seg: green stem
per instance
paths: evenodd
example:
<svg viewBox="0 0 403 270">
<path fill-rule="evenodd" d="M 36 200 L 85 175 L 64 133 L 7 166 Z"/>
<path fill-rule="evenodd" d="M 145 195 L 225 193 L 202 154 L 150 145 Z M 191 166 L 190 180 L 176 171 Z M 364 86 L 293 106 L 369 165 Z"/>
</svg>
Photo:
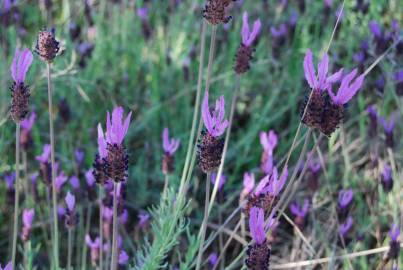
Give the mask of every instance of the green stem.
<svg viewBox="0 0 403 270">
<path fill-rule="evenodd" d="M 54 151 L 55 145 L 54 135 L 53 114 L 52 89 L 51 86 L 51 63 L 47 63 L 47 72 L 48 94 L 48 99 L 49 121 L 50 134 L 51 154 L 51 165 L 52 187 L 52 194 L 53 216 L 53 248 L 52 246 L 53 251 L 53 255 L 54 263 L 56 270 L 59 270 L 58 241 L 58 227 L 57 204 L 57 198 L 55 180 L 56 176 L 55 157 L 55 149 Z"/>
<path fill-rule="evenodd" d="M 99 225 L 100 243 L 100 249 L 99 264 L 100 270 L 103 270 L 103 229 L 103 207 L 102 203 L 103 191 L 103 185 L 99 185 Z"/>
<path fill-rule="evenodd" d="M 20 126 L 21 128 L 20 123 L 16 123 L 16 138 L 15 159 L 16 157 L 15 164 L 15 171 L 16 175 L 15 186 L 15 192 L 14 213 L 14 220 L 13 233 L 12 254 L 12 269 L 16 269 L 15 266 L 16 256 L 17 238 L 19 214 L 19 196 L 20 168 Z"/>
<path fill-rule="evenodd" d="M 117 230 L 118 225 L 117 214 L 117 189 L 119 184 L 120 186 L 120 183 L 114 183 L 113 210 L 113 228 L 112 249 L 111 268 L 109 269 L 114 270 L 118 269 L 117 268 L 117 236 L 118 228 Z"/>
<path fill-rule="evenodd" d="M 72 248 L 72 229 L 69 228 L 68 231 L 68 246 L 67 263 L 67 270 L 71 270 L 71 264 Z"/>
<path fill-rule="evenodd" d="M 89 232 L 91 222 L 92 208 L 92 204 L 89 202 L 88 204 L 87 211 L 85 227 L 84 232 L 84 238 Z M 86 265 L 87 249 L 88 251 L 85 241 L 83 241 L 82 255 L 82 259 L 81 264 L 82 262 L 81 269 L 82 270 L 86 270 Z"/>
<path fill-rule="evenodd" d="M 193 147 L 193 142 L 195 137 L 195 133 L 199 110 L 201 93 L 203 69 L 204 65 L 205 43 L 205 38 L 206 26 L 207 24 L 205 20 L 203 20 L 201 34 L 201 43 L 199 59 L 199 66 L 198 75 L 197 88 L 195 105 L 194 110 L 192 123 L 191 134 L 189 138 L 187 151 L 185 163 L 182 174 L 180 186 L 180 190 L 182 190 L 184 182 L 188 168 Z"/>
<path fill-rule="evenodd" d="M 163 192 L 163 197 L 165 198 L 167 194 L 166 195 L 167 191 L 169 182 L 169 175 L 167 174 L 165 174 L 165 178 Z"/>
<path fill-rule="evenodd" d="M 207 173 L 206 178 L 206 188 L 205 203 L 205 207 L 204 216 L 199 236 L 200 237 L 200 241 L 198 253 L 196 268 L 196 270 L 199 270 L 201 266 L 201 263 L 203 251 L 203 246 L 204 244 L 206 231 L 208 218 L 208 212 L 210 193 L 210 189 L 211 173 Z"/>
</svg>

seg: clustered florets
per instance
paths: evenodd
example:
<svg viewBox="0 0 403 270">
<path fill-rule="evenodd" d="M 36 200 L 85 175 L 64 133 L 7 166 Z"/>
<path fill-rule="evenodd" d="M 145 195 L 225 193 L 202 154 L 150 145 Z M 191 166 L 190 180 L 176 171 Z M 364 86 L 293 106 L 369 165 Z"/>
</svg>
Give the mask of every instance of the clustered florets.
<svg viewBox="0 0 403 270">
<path fill-rule="evenodd" d="M 231 3 L 237 0 L 207 0 L 207 2 L 203 10 L 203 16 L 209 23 L 213 25 L 217 25 L 221 23 L 228 23 L 231 19 L 232 17 L 227 14 Z"/>
<path fill-rule="evenodd" d="M 165 175 L 169 174 L 173 172 L 175 167 L 174 166 L 175 159 L 173 155 L 177 150 L 180 144 L 179 139 L 169 138 L 169 132 L 168 128 L 164 128 L 162 136 L 164 155 L 163 153 L 162 164 L 162 171 Z"/>
<path fill-rule="evenodd" d="M 57 55 L 57 52 L 58 54 L 60 48 L 59 43 L 55 38 L 54 31 L 40 31 L 38 37 L 35 49 L 36 53 L 41 57 L 43 61 L 50 62 L 52 62 Z"/>
</svg>

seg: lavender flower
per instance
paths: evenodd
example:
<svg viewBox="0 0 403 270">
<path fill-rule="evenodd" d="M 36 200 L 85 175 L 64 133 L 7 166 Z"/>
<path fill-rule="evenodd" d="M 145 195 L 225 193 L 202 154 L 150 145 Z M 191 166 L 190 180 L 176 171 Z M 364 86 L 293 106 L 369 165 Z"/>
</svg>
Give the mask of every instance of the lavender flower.
<svg viewBox="0 0 403 270">
<path fill-rule="evenodd" d="M 302 206 L 300 206 L 297 202 L 293 202 L 290 206 L 290 211 L 293 212 L 291 213 L 297 217 L 304 218 L 308 212 L 310 204 L 308 199 L 304 199 L 304 202 Z"/>
<path fill-rule="evenodd" d="M 96 180 L 93 174 L 93 169 L 88 170 L 85 174 L 86 180 L 88 187 L 93 187 L 96 181 Z"/>
<path fill-rule="evenodd" d="M 394 223 L 391 227 L 388 234 L 391 239 L 390 244 L 390 248 L 387 254 L 387 258 L 390 259 L 396 259 L 399 257 L 400 249 L 400 243 L 399 239 L 400 233 L 399 225 L 396 223 Z"/>
<path fill-rule="evenodd" d="M 396 92 L 399 96 L 403 95 L 403 69 L 402 69 L 398 71 L 394 74 L 394 78 L 396 85 Z M 402 44 L 403 46 L 403 42 L 401 41 Z"/>
<path fill-rule="evenodd" d="M 67 206 L 67 210 L 65 216 L 65 224 L 68 229 L 72 229 L 77 224 L 78 220 L 77 214 L 75 213 L 76 201 L 76 197 L 69 192 L 68 192 L 65 198 L 65 202 Z"/>
<path fill-rule="evenodd" d="M 351 188 L 347 190 L 341 190 L 339 191 L 338 200 L 338 206 L 343 209 L 348 207 L 351 202 L 353 198 L 353 192 Z"/>
<path fill-rule="evenodd" d="M 55 38 L 55 33 L 54 29 L 51 31 L 40 31 L 38 36 L 35 50 L 42 60 L 51 63 L 54 59 L 59 51 L 60 48 L 59 43 Z"/>
<path fill-rule="evenodd" d="M 379 38 L 381 38 L 383 34 L 380 26 L 376 21 L 373 20 L 369 22 L 369 28 L 374 37 L 378 39 Z"/>
<path fill-rule="evenodd" d="M 32 227 L 32 223 L 35 215 L 35 211 L 32 207 L 32 209 L 24 209 L 23 212 L 23 219 L 22 217 L 23 222 L 23 226 L 21 236 L 22 241 L 24 241 L 24 242 L 29 240 L 30 232 Z"/>
<path fill-rule="evenodd" d="M 141 20 L 147 20 L 148 18 L 148 8 L 145 6 L 137 9 L 137 14 Z"/>
<path fill-rule="evenodd" d="M 369 131 L 368 129 L 369 135 L 372 139 L 373 138 L 376 136 L 377 130 L 378 117 L 378 113 L 376 109 L 375 105 L 369 105 L 366 110 L 369 116 L 370 120 Z"/>
<path fill-rule="evenodd" d="M 342 224 L 340 224 L 339 229 L 339 234 L 344 238 L 346 237 L 351 229 L 353 224 L 353 220 L 351 216 L 349 216 L 346 221 Z"/>
<path fill-rule="evenodd" d="M 118 261 L 119 265 L 126 265 L 129 259 L 129 257 L 125 251 L 123 250 L 122 250 L 119 255 Z"/>
<path fill-rule="evenodd" d="M 7 189 L 8 190 L 13 190 L 14 188 L 14 184 L 16 177 L 16 176 L 15 172 L 12 172 L 12 173 L 4 175 L 4 179 L 6 183 Z"/>
<path fill-rule="evenodd" d="M 271 195 L 272 196 L 277 196 L 284 186 L 285 183 L 288 176 L 288 168 L 285 168 L 283 173 L 279 179 L 278 175 L 278 171 L 276 167 L 275 166 L 271 175 L 269 175 L 265 176 L 259 183 L 255 190 L 255 195 L 259 196 L 261 194 L 267 193 Z"/>
<path fill-rule="evenodd" d="M 144 212 L 139 214 L 138 213 L 139 223 L 138 221 L 138 226 L 140 229 L 144 229 L 149 223 L 150 219 L 150 215 L 148 213 Z"/>
<path fill-rule="evenodd" d="M 208 100 L 208 92 L 206 91 L 203 101 L 202 108 L 202 116 L 204 124 L 208 132 L 203 132 L 202 137 L 198 146 L 198 164 L 202 171 L 206 173 L 211 172 L 217 169 L 221 162 L 221 157 L 224 145 L 224 139 L 219 137 L 223 134 L 228 125 L 228 120 L 224 119 L 225 115 L 225 111 L 224 109 L 225 103 L 223 95 L 216 102 L 215 110 L 210 112 Z"/>
<path fill-rule="evenodd" d="M 234 69 L 237 74 L 241 74 L 247 72 L 250 68 L 250 62 L 252 59 L 254 50 L 252 46 L 256 40 L 259 33 L 261 29 L 261 23 L 259 19 L 254 22 L 252 32 L 250 29 L 248 19 L 248 13 L 244 11 L 243 18 L 243 23 L 241 32 L 242 40 L 237 52 L 236 57 Z"/>
<path fill-rule="evenodd" d="M 274 165 L 273 154 L 275 147 L 277 146 L 278 140 L 277 134 L 272 130 L 271 129 L 268 133 L 264 132 L 260 132 L 260 142 L 263 147 L 264 150 L 261 159 L 261 169 L 266 175 L 271 173 Z"/>
<path fill-rule="evenodd" d="M 73 175 L 75 176 L 70 177 L 70 181 L 69 179 L 70 184 L 74 190 L 79 190 L 80 188 L 80 182 L 77 176 Z"/>
<path fill-rule="evenodd" d="M 35 121 L 36 117 L 36 113 L 34 112 L 32 112 L 29 117 L 24 119 L 20 122 L 22 130 L 21 131 L 20 140 L 20 144 L 22 148 L 26 151 L 31 144 L 32 146 L 31 130 Z"/>
<path fill-rule="evenodd" d="M 392 172 L 392 168 L 389 165 L 385 164 L 381 173 L 381 183 L 385 192 L 389 192 L 392 190 L 393 186 Z"/>
<path fill-rule="evenodd" d="M 210 266 L 213 267 L 214 267 L 218 260 L 218 254 L 216 252 L 212 252 L 209 256 L 208 258 Z"/>
<path fill-rule="evenodd" d="M 331 89 L 331 85 L 328 85 L 327 89 L 328 93 L 332 100 L 334 104 L 339 105 L 343 105 L 347 103 L 358 91 L 362 86 L 364 81 L 364 74 L 363 74 L 359 76 L 352 82 L 351 81 L 355 78 L 357 73 L 357 69 L 354 69 L 353 71 L 348 74 L 343 78 L 339 89 L 336 95 L 334 95 Z"/>
<path fill-rule="evenodd" d="M 169 138 L 169 132 L 168 128 L 164 128 L 163 134 L 162 139 L 163 137 L 163 143 L 164 155 L 162 161 L 162 170 L 164 174 L 168 174 L 173 172 L 174 170 L 174 159 L 173 155 L 177 150 L 179 146 L 180 142 L 179 139 Z"/>
<path fill-rule="evenodd" d="M 33 60 L 33 56 L 29 49 L 25 49 L 20 51 L 17 47 L 10 70 L 14 82 L 10 89 L 12 98 L 11 107 L 11 115 L 13 119 L 16 123 L 21 122 L 26 116 L 28 112 L 29 108 L 29 100 L 30 92 L 29 87 L 25 85 L 26 74 Z"/>
<path fill-rule="evenodd" d="M 383 117 L 379 117 L 379 119 L 384 129 L 386 141 L 386 145 L 391 148 L 395 147 L 394 146 L 394 142 L 393 133 L 395 125 L 395 118 L 394 114 L 392 114 L 389 119 L 390 120 L 387 120 Z"/>
<path fill-rule="evenodd" d="M 228 125 L 228 120 L 224 119 L 225 115 L 225 103 L 224 96 L 220 96 L 220 97 L 216 102 L 215 109 L 211 112 L 210 112 L 208 99 L 210 94 L 206 91 L 203 101 L 202 108 L 202 116 L 204 124 L 209 134 L 213 137 L 217 137 L 221 136 L 224 132 Z"/>
<path fill-rule="evenodd" d="M 35 124 L 36 117 L 36 113 L 34 112 L 33 111 L 30 115 L 30 117 L 25 119 L 21 121 L 21 127 L 23 130 L 30 131 L 32 129 L 34 122 Z"/>
<path fill-rule="evenodd" d="M 131 115 L 131 111 L 124 120 L 123 119 L 123 112 L 124 112 L 122 107 L 117 107 L 113 109 L 112 116 L 111 118 L 109 112 L 107 112 L 107 120 L 106 124 L 107 128 L 106 134 L 106 140 L 108 144 L 113 145 L 121 145 L 125 136 L 126 136 L 129 127 Z"/>
<path fill-rule="evenodd" d="M 222 191 L 222 190 L 227 179 L 228 178 L 224 175 L 221 175 L 218 185 L 218 191 Z M 211 176 L 211 182 L 214 186 L 216 181 L 217 175 L 216 173 L 212 173 Z"/>
<path fill-rule="evenodd" d="M 99 260 L 99 256 L 101 243 L 100 242 L 100 238 L 98 237 L 94 240 L 91 239 L 90 235 L 87 234 L 85 237 L 85 241 L 87 245 L 90 249 L 91 262 L 94 267 L 97 265 L 97 261 Z"/>
<path fill-rule="evenodd" d="M 203 10 L 203 16 L 210 24 L 215 25 L 227 23 L 230 21 L 232 17 L 227 15 L 228 9 L 232 1 L 212 0 L 207 0 Z"/>
<path fill-rule="evenodd" d="M 269 264 L 270 252 L 270 247 L 266 239 L 265 229 L 264 220 L 264 210 L 256 207 L 252 207 L 250 212 L 249 223 L 249 228 L 251 236 L 255 243 L 248 246 L 247 253 L 248 257 L 245 262 L 249 269 L 267 269 Z M 273 221 L 272 217 L 269 218 Z"/>
<path fill-rule="evenodd" d="M 75 196 L 70 193 L 71 192 L 68 192 L 65 198 L 65 203 L 66 201 L 67 208 L 70 212 L 74 212 L 75 210 Z"/>
<path fill-rule="evenodd" d="M 62 187 L 66 182 L 68 179 L 68 178 L 64 173 L 62 170 L 56 177 L 55 180 L 55 187 L 58 194 L 60 192 Z"/>
<path fill-rule="evenodd" d="M 51 148 L 49 144 L 47 144 L 43 146 L 43 151 L 41 155 L 35 157 L 36 160 L 42 163 L 48 163 L 50 158 Z"/>
<path fill-rule="evenodd" d="M 127 210 L 125 208 L 122 212 L 122 213 L 119 217 L 120 223 L 122 224 L 126 224 L 128 222 L 129 214 Z"/>
<path fill-rule="evenodd" d="M 79 166 L 82 162 L 85 156 L 84 150 L 83 152 L 81 149 L 76 149 L 74 152 L 75 161 L 76 161 Z"/>
</svg>

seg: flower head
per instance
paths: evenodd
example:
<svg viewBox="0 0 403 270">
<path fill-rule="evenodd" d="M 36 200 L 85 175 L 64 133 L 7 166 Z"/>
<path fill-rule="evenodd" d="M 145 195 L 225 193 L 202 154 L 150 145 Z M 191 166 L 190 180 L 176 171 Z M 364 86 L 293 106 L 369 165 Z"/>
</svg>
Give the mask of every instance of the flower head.
<svg viewBox="0 0 403 270">
<path fill-rule="evenodd" d="M 399 225 L 396 223 L 394 223 L 391 227 L 391 228 L 388 233 L 389 235 L 389 236 L 393 242 L 398 242 L 399 240 L 400 232 Z"/>
<path fill-rule="evenodd" d="M 148 19 L 148 8 L 145 6 L 137 9 L 137 15 L 141 18 L 139 19 L 146 20 Z"/>
<path fill-rule="evenodd" d="M 75 208 L 75 202 L 76 204 L 75 196 L 73 195 L 69 192 L 68 192 L 65 198 L 65 201 L 69 211 L 72 212 L 74 212 Z"/>
<path fill-rule="evenodd" d="M 290 210 L 295 216 L 303 218 L 305 217 L 309 210 L 309 205 L 310 207 L 309 201 L 308 199 L 304 199 L 304 201 L 303 206 L 298 205 L 298 203 L 294 202 L 290 205 Z"/>
<path fill-rule="evenodd" d="M 215 266 L 215 264 L 216 264 L 218 260 L 218 256 L 216 252 L 213 252 L 209 255 L 208 259 L 211 266 Z"/>
<path fill-rule="evenodd" d="M 227 177 L 226 176 L 222 174 L 220 177 L 220 179 L 218 185 L 218 190 L 221 191 L 227 179 Z M 212 173 L 211 176 L 211 182 L 214 186 L 216 181 L 217 175 L 216 173 Z"/>
<path fill-rule="evenodd" d="M 375 21 L 373 20 L 369 22 L 369 28 L 371 32 L 375 38 L 381 38 L 383 34 L 382 35 L 382 31 L 380 25 Z"/>
<path fill-rule="evenodd" d="M 338 204 L 340 208 L 346 208 L 351 202 L 353 198 L 353 192 L 351 188 L 347 190 L 341 190 L 339 191 L 338 200 Z"/>
<path fill-rule="evenodd" d="M 48 163 L 50 158 L 51 150 L 51 146 L 48 144 L 47 144 L 43 146 L 43 151 L 41 155 L 35 157 L 36 160 L 42 163 Z"/>
<path fill-rule="evenodd" d="M 76 190 L 80 188 L 80 182 L 77 176 L 73 175 L 75 176 L 70 177 L 70 185 L 74 188 L 72 189 L 76 189 Z"/>
<path fill-rule="evenodd" d="M 0 266 L 0 270 L 13 270 L 12 265 L 12 264 L 10 261 L 7 265 L 6 264 L 4 268 L 1 267 L 1 263 Z"/>
<path fill-rule="evenodd" d="M 29 117 L 30 118 L 27 118 L 23 119 L 20 123 L 22 128 L 27 131 L 30 131 L 32 128 L 36 118 L 36 113 L 34 112 L 32 112 Z"/>
<path fill-rule="evenodd" d="M 392 169 L 389 165 L 385 164 L 381 173 L 382 175 L 382 181 L 387 182 L 391 181 L 392 179 Z"/>
<path fill-rule="evenodd" d="M 27 228 L 31 228 L 32 227 L 32 223 L 35 215 L 35 211 L 32 207 L 32 209 L 24 209 L 23 211 L 23 215 L 22 219 L 23 223 L 23 226 Z"/>
<path fill-rule="evenodd" d="M 371 116 L 369 117 L 373 117 L 375 119 L 378 117 L 378 113 L 375 105 L 370 105 L 366 108 L 366 112 Z"/>
<path fill-rule="evenodd" d="M 127 254 L 124 250 L 122 250 L 119 255 L 118 261 L 119 265 L 126 265 L 129 259 L 129 258 Z"/>
<path fill-rule="evenodd" d="M 100 238 L 98 237 L 94 240 L 91 239 L 90 235 L 87 234 L 85 237 L 85 241 L 87 245 L 90 249 L 99 249 L 100 245 Z"/>
<path fill-rule="evenodd" d="M 271 33 L 274 38 L 279 38 L 284 37 L 287 33 L 287 28 L 286 24 L 282 23 L 277 28 L 274 26 L 270 27 L 270 29 Z"/>
<path fill-rule="evenodd" d="M 98 141 L 97 139 L 98 145 L 98 151 L 99 155 L 101 158 L 105 158 L 107 155 L 107 144 L 105 138 L 104 132 L 103 131 L 102 126 L 99 122 L 97 129 L 98 133 Z"/>
<path fill-rule="evenodd" d="M 150 215 L 148 213 L 144 212 L 142 214 L 141 212 L 138 216 L 139 219 L 138 226 L 143 229 L 148 224 L 150 219 Z"/>
<path fill-rule="evenodd" d="M 357 69 L 354 69 L 354 70 L 345 76 L 342 80 L 338 91 L 336 95 L 333 94 L 331 87 L 331 85 L 328 85 L 327 90 L 329 95 L 334 103 L 339 105 L 343 105 L 347 103 L 358 91 L 362 86 L 364 81 L 364 74 L 363 74 L 359 76 L 355 79 L 357 73 Z M 354 82 L 351 81 L 354 79 Z"/>
<path fill-rule="evenodd" d="M 244 186 L 242 193 L 244 193 L 246 195 L 250 193 L 253 189 L 255 185 L 255 177 L 253 173 L 245 172 L 243 178 L 243 188 Z"/>
<path fill-rule="evenodd" d="M 303 66 L 304 66 L 304 71 L 305 77 L 308 83 L 311 88 L 319 91 L 323 91 L 327 88 L 333 83 L 338 82 L 341 78 L 343 70 L 342 68 L 337 72 L 332 75 L 328 76 L 327 75 L 329 68 L 329 58 L 327 54 L 324 55 L 321 60 L 318 64 L 318 72 L 317 76 L 313 63 L 313 57 L 312 52 L 309 48 L 305 55 Z"/>
<path fill-rule="evenodd" d="M 30 50 L 29 49 L 25 49 L 21 51 L 17 48 L 15 53 L 11 67 L 11 74 L 14 81 L 16 84 L 23 83 L 25 80 L 26 74 L 29 68 L 33 61 L 33 56 Z"/>
<path fill-rule="evenodd" d="M 164 128 L 162 137 L 163 139 L 163 148 L 166 154 L 173 155 L 178 148 L 180 143 L 179 139 L 169 138 L 169 130 L 168 128 Z"/>
<path fill-rule="evenodd" d="M 340 224 L 339 229 L 339 233 L 344 237 L 346 236 L 352 227 L 353 223 L 353 218 L 350 216 L 349 216 L 346 221 L 342 224 Z"/>
<path fill-rule="evenodd" d="M 280 177 L 279 179 L 278 175 L 278 171 L 276 167 L 274 167 L 274 168 L 271 175 L 268 175 L 263 178 L 259 183 L 255 190 L 255 195 L 258 195 L 257 196 L 261 194 L 268 193 L 274 196 L 277 196 L 284 186 L 285 183 L 288 176 L 288 170 L 287 166 L 284 170 L 284 172 Z"/>
<path fill-rule="evenodd" d="M 87 185 L 90 187 L 92 187 L 96 181 L 96 180 L 93 174 L 93 169 L 89 169 L 91 170 L 88 170 L 85 174 Z"/>
<path fill-rule="evenodd" d="M 208 98 L 210 97 L 206 90 L 203 101 L 202 108 L 202 116 L 204 124 L 207 130 L 211 136 L 216 137 L 221 136 L 224 132 L 228 125 L 228 120 L 224 119 L 225 115 L 225 103 L 224 96 L 220 96 L 220 98 L 216 100 L 215 108 L 211 113 L 210 111 Z"/>
<path fill-rule="evenodd" d="M 266 239 L 264 224 L 264 213 L 263 209 L 255 207 L 252 207 L 250 211 L 249 224 L 250 232 L 253 239 L 256 243 L 260 245 L 264 243 Z"/>
<path fill-rule="evenodd" d="M 68 178 L 64 173 L 62 170 L 56 177 L 55 182 L 56 191 L 59 192 L 60 192 L 60 191 L 62 187 L 68 179 Z"/>
<path fill-rule="evenodd" d="M 395 117 L 393 113 L 387 121 L 384 117 L 379 117 L 379 119 L 384 128 L 384 129 L 386 133 L 390 133 L 394 131 L 393 130 L 395 125 Z"/>
<path fill-rule="evenodd" d="M 242 44 L 248 47 L 251 46 L 257 37 L 261 29 L 261 23 L 259 19 L 254 22 L 252 31 L 250 31 L 250 29 L 248 19 L 248 13 L 245 11 L 243 15 L 243 23 L 241 32 L 242 38 Z"/>
<path fill-rule="evenodd" d="M 4 175 L 4 179 L 6 183 L 7 189 L 9 190 L 14 188 L 14 184 L 16 177 L 16 176 L 15 172 L 12 172 L 12 173 Z"/>
<path fill-rule="evenodd" d="M 396 83 L 400 83 L 403 82 L 403 69 L 402 69 L 398 71 L 394 74 L 394 79 Z"/>
<path fill-rule="evenodd" d="M 79 149 L 76 149 L 74 152 L 75 159 L 78 164 L 80 164 L 83 160 L 85 155 L 83 150 Z"/>
<path fill-rule="evenodd" d="M 107 125 L 106 136 L 106 141 L 110 144 L 115 145 L 113 144 L 121 145 L 125 136 L 127 133 L 129 127 L 131 115 L 131 111 L 127 116 L 124 121 L 123 118 L 123 112 L 124 112 L 122 107 L 116 107 L 112 112 L 112 116 L 111 118 L 109 112 L 107 112 L 107 120 L 106 127 Z"/>
</svg>

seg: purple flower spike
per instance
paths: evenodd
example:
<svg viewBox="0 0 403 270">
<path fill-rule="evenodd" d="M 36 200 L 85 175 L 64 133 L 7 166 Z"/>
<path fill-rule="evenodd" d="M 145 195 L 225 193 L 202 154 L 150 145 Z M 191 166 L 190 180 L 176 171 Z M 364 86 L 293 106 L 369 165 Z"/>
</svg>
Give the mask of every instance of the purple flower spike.
<svg viewBox="0 0 403 270">
<path fill-rule="evenodd" d="M 316 72 L 313 63 L 313 57 L 312 52 L 309 48 L 305 55 L 303 66 L 304 66 L 304 71 L 305 77 L 308 83 L 311 88 L 319 91 L 323 91 L 333 83 L 338 82 L 341 78 L 344 69 L 341 69 L 337 72 L 332 75 L 327 77 L 329 61 L 327 54 L 324 55 L 321 60 L 318 64 L 318 74 L 316 78 Z"/>
<path fill-rule="evenodd" d="M 137 15 L 143 20 L 147 20 L 148 18 L 148 9 L 145 5 L 144 7 L 138 8 L 137 11 Z"/>
<path fill-rule="evenodd" d="M 80 188 L 80 182 L 77 176 L 71 176 L 69 182 L 70 180 L 70 184 L 73 188 L 74 189 L 76 190 Z"/>
<path fill-rule="evenodd" d="M 63 173 L 65 172 L 62 172 L 56 177 L 55 182 L 56 191 L 59 192 L 60 192 L 60 191 L 62 187 L 68 179 L 68 177 Z"/>
<path fill-rule="evenodd" d="M 349 216 L 346 221 L 342 224 L 340 224 L 339 231 L 340 234 L 344 237 L 346 236 L 352 227 L 353 223 L 353 218 L 350 216 Z"/>
<path fill-rule="evenodd" d="M 100 238 L 98 237 L 94 240 L 91 239 L 90 235 L 87 234 L 85 237 L 85 241 L 88 247 L 90 247 L 90 249 L 98 249 L 100 246 Z"/>
<path fill-rule="evenodd" d="M 85 175 L 87 184 L 89 187 L 93 187 L 94 183 L 95 185 L 96 180 L 93 174 L 93 169 L 91 169 L 87 171 Z"/>
<path fill-rule="evenodd" d="M 97 139 L 98 145 L 98 151 L 99 155 L 101 158 L 105 158 L 107 155 L 107 145 L 104 134 L 102 127 L 102 126 L 99 122 L 98 127 L 98 141 Z"/>
<path fill-rule="evenodd" d="M 254 22 L 252 31 L 250 31 L 250 29 L 248 19 L 248 13 L 246 12 L 244 12 L 243 17 L 243 24 L 241 32 L 242 38 L 242 44 L 246 46 L 247 47 L 251 46 L 257 37 L 261 29 L 261 23 L 259 19 Z"/>
<path fill-rule="evenodd" d="M 209 256 L 209 263 L 211 266 L 215 266 L 215 264 L 216 264 L 218 260 L 218 256 L 216 252 L 212 252 Z"/>
<path fill-rule="evenodd" d="M 338 204 L 340 208 L 346 208 L 351 202 L 353 198 L 353 192 L 351 188 L 347 190 L 340 190 L 338 197 Z"/>
<path fill-rule="evenodd" d="M 278 141 L 278 137 L 276 133 L 272 130 L 271 129 L 268 133 L 261 131 L 259 135 L 260 137 L 260 142 L 265 151 L 272 153 L 273 153 L 274 148 L 277 146 Z"/>
<path fill-rule="evenodd" d="M 122 107 L 116 107 L 112 112 L 112 117 L 110 117 L 110 113 L 108 111 L 107 114 L 107 120 L 106 127 L 107 125 L 106 137 L 106 141 L 110 144 L 115 145 L 113 144 L 121 145 L 125 136 L 127 133 L 129 127 L 131 115 L 131 111 L 124 120 L 123 119 L 123 112 L 124 112 Z"/>
<path fill-rule="evenodd" d="M 380 117 L 379 119 L 384 128 L 386 134 L 387 133 L 392 133 L 395 125 L 395 118 L 394 114 L 392 114 L 389 119 L 390 120 L 386 120 L 384 117 Z"/>
<path fill-rule="evenodd" d="M 51 148 L 49 144 L 47 144 L 43 146 L 43 153 L 40 155 L 35 157 L 36 160 L 42 163 L 46 163 L 49 162 L 51 152 Z"/>
<path fill-rule="evenodd" d="M 179 139 L 169 138 L 169 130 L 168 128 L 164 128 L 163 133 L 163 137 L 162 135 L 163 141 L 163 148 L 166 154 L 173 155 L 179 147 L 180 143 Z"/>
<path fill-rule="evenodd" d="M 374 105 L 369 105 L 366 110 L 368 114 L 372 117 L 376 119 L 378 117 L 378 113 L 376 109 L 376 106 Z"/>
<path fill-rule="evenodd" d="M 208 103 L 209 95 L 206 90 L 203 101 L 202 108 L 202 116 L 204 124 L 206 128 L 210 135 L 214 137 L 218 137 L 222 135 L 229 124 L 228 120 L 224 119 L 225 115 L 225 103 L 224 96 L 220 96 L 216 101 L 215 109 L 210 114 L 209 101 Z"/>
<path fill-rule="evenodd" d="M 32 207 L 32 209 L 24 209 L 23 212 L 23 216 L 22 218 L 24 227 L 28 229 L 30 229 L 32 227 L 32 223 L 35 215 L 35 211 Z"/>
<path fill-rule="evenodd" d="M 75 158 L 78 164 L 79 164 L 83 161 L 84 157 L 85 154 L 83 153 L 85 152 L 80 149 L 76 149 L 74 153 Z"/>
<path fill-rule="evenodd" d="M 282 24 L 277 27 L 277 28 L 273 26 L 270 29 L 271 33 L 274 38 L 282 37 L 286 35 L 287 33 L 287 28 L 286 24 L 282 23 Z"/>
<path fill-rule="evenodd" d="M 305 217 L 309 210 L 309 205 L 310 207 L 309 201 L 308 199 L 304 199 L 304 203 L 302 207 L 295 202 L 294 202 L 290 205 L 290 209 L 293 214 L 298 217 L 303 218 Z"/>
<path fill-rule="evenodd" d="M 12 264 L 10 261 L 7 265 L 6 264 L 4 268 L 1 267 L 1 263 L 0 266 L 0 270 L 13 270 L 12 265 Z"/>
<path fill-rule="evenodd" d="M 24 119 L 20 122 L 21 124 L 21 126 L 24 130 L 29 131 L 31 130 L 35 121 L 36 117 L 36 113 L 34 112 L 32 112 L 29 117 L 30 118 L 26 118 Z"/>
<path fill-rule="evenodd" d="M 386 182 L 390 182 L 392 179 L 392 169 L 389 165 L 385 164 L 381 173 L 382 175 L 382 181 Z"/>
<path fill-rule="evenodd" d="M 226 176 L 222 174 L 220 178 L 220 180 L 218 184 L 218 190 L 221 191 L 227 179 L 227 177 Z M 212 173 L 211 176 L 211 182 L 214 186 L 216 181 L 217 175 L 216 173 Z"/>
<path fill-rule="evenodd" d="M 69 211 L 72 212 L 74 212 L 75 206 L 75 196 L 73 195 L 69 192 L 68 192 L 65 198 L 65 201 Z"/>
<path fill-rule="evenodd" d="M 391 227 L 391 228 L 388 233 L 389 235 L 389 236 L 393 242 L 398 242 L 399 239 L 398 239 L 400 235 L 400 231 L 399 226 L 397 223 L 394 223 Z"/>
<path fill-rule="evenodd" d="M 149 214 L 145 212 L 146 213 L 140 213 L 138 216 L 139 220 L 138 225 L 141 229 L 145 228 L 145 226 L 149 223 L 150 217 L 150 215 Z"/>
<path fill-rule="evenodd" d="M 284 186 L 286 180 L 288 176 L 288 168 L 285 168 L 284 173 L 279 180 L 278 175 L 278 171 L 276 167 L 275 166 L 271 175 L 267 175 L 260 181 L 255 190 L 255 195 L 258 196 L 261 194 L 265 193 L 269 193 L 274 196 L 277 196 L 278 194 Z"/>
<path fill-rule="evenodd" d="M 11 67 L 11 74 L 14 81 L 16 84 L 23 83 L 25 80 L 26 74 L 33 60 L 33 56 L 30 50 L 29 49 L 25 49 L 21 51 L 17 48 L 16 50 Z"/>
<path fill-rule="evenodd" d="M 266 238 L 264 227 L 264 213 L 263 209 L 255 207 L 252 207 L 250 211 L 249 226 L 251 235 L 254 241 L 259 245 L 263 244 L 265 242 Z"/>
<path fill-rule="evenodd" d="M 373 20 L 369 22 L 369 28 L 375 38 L 380 38 L 382 36 L 382 32 L 380 26 L 376 21 Z"/>
<path fill-rule="evenodd" d="M 331 85 L 328 85 L 327 90 L 329 95 L 334 103 L 339 105 L 343 105 L 347 103 L 358 91 L 362 86 L 364 81 L 364 76 L 363 74 L 359 76 L 351 83 L 351 81 L 355 78 L 357 73 L 357 69 L 354 69 L 353 71 L 348 74 L 343 78 L 339 89 L 336 95 L 333 94 L 331 87 Z"/>
<path fill-rule="evenodd" d="M 122 250 L 119 255 L 119 257 L 118 261 L 119 265 L 126 265 L 129 259 L 129 257 L 125 251 L 123 250 Z"/>
<path fill-rule="evenodd" d="M 4 174 L 4 179 L 6 183 L 7 189 L 10 190 L 14 188 L 14 182 L 16 178 L 16 176 L 15 172 L 12 172 L 12 173 L 5 175 Z"/>
</svg>

